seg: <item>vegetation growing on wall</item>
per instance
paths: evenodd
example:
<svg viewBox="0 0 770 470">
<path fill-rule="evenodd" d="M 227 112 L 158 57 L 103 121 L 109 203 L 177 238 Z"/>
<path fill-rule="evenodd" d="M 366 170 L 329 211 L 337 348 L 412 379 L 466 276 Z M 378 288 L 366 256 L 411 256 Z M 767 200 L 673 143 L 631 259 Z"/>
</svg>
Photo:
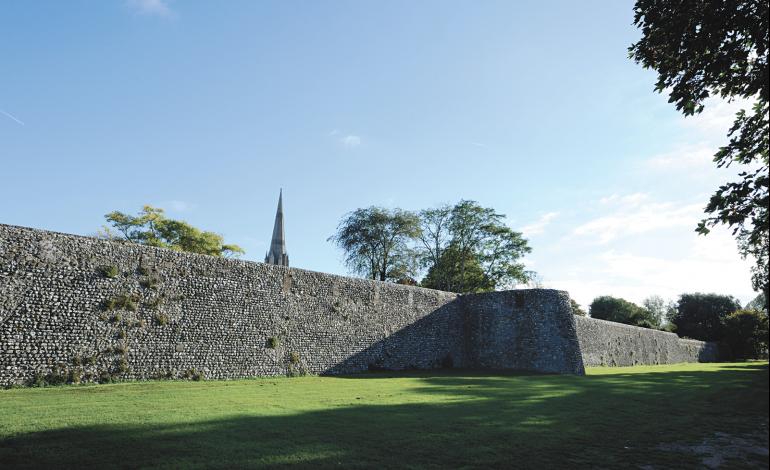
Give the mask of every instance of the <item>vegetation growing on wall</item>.
<svg viewBox="0 0 770 470">
<path fill-rule="evenodd" d="M 129 215 L 119 211 L 114 211 L 105 215 L 107 221 L 116 232 L 125 240 L 150 246 L 169 248 L 174 250 L 216 256 L 239 256 L 245 253 L 242 248 L 234 244 L 225 244 L 222 236 L 213 232 L 202 231 L 183 221 L 168 219 L 162 209 L 147 205 L 135 216 Z M 116 237 L 110 228 L 105 228 L 103 235 L 109 238 Z"/>
</svg>

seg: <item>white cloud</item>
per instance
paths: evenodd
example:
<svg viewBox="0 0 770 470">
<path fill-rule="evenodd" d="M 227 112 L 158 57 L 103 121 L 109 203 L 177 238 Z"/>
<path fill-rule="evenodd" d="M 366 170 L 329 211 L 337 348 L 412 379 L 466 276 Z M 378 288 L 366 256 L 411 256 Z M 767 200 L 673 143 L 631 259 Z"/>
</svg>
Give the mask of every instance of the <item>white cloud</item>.
<svg viewBox="0 0 770 470">
<path fill-rule="evenodd" d="M 601 201 L 605 204 L 615 202 L 618 206 L 614 213 L 598 217 L 580 225 L 573 230 L 572 234 L 581 237 L 587 237 L 600 244 L 605 244 L 623 236 L 636 235 L 668 228 L 676 227 L 691 228 L 695 226 L 702 215 L 703 203 L 685 204 L 669 202 L 645 202 L 647 197 L 641 194 L 635 194 L 630 196 L 612 196 Z"/>
<path fill-rule="evenodd" d="M 172 17 L 175 15 L 173 10 L 169 6 L 166 0 L 127 0 L 127 4 L 135 11 L 141 14 L 165 17 Z"/>
<path fill-rule="evenodd" d="M 682 123 L 683 127 L 693 129 L 713 143 L 719 143 L 724 141 L 729 129 L 732 125 L 736 114 L 741 108 L 750 111 L 753 104 L 753 100 L 740 98 L 728 101 L 719 97 L 711 97 L 704 101 L 704 110 L 699 114 L 683 118 Z"/>
<path fill-rule="evenodd" d="M 557 212 L 549 212 L 542 215 L 534 222 L 521 228 L 521 230 L 525 236 L 530 237 L 536 235 L 542 234 L 545 228 L 550 224 L 552 220 L 556 218 L 560 214 Z"/>
<path fill-rule="evenodd" d="M 637 206 L 641 203 L 649 199 L 649 195 L 646 193 L 634 193 L 626 195 L 613 194 L 609 196 L 600 199 L 600 203 L 604 205 L 613 204 L 621 205 L 626 206 Z"/>
<path fill-rule="evenodd" d="M 352 148 L 361 145 L 362 141 L 361 137 L 356 135 L 347 135 L 340 138 L 339 140 L 342 145 Z"/>
<path fill-rule="evenodd" d="M 715 147 L 710 146 L 703 142 L 692 145 L 678 145 L 674 150 L 653 156 L 645 162 L 647 167 L 654 170 L 666 171 L 675 170 L 697 171 L 700 172 L 713 171 L 716 167 L 713 161 L 713 156 L 715 152 Z"/>
<path fill-rule="evenodd" d="M 576 273 L 567 273 L 559 279 L 549 280 L 549 284 L 558 289 L 565 290 L 586 308 L 594 298 L 603 295 L 617 296 L 638 303 L 650 295 L 658 295 L 673 300 L 683 293 L 694 292 L 712 292 L 720 294 L 737 296 L 744 304 L 756 294 L 751 290 L 750 274 L 751 260 L 742 260 L 738 254 L 735 241 L 727 230 L 714 230 L 707 236 L 700 236 L 693 233 L 689 235 L 691 249 L 676 257 L 666 258 L 638 253 L 631 249 L 610 249 L 590 257 L 590 268 L 583 269 Z"/>
</svg>

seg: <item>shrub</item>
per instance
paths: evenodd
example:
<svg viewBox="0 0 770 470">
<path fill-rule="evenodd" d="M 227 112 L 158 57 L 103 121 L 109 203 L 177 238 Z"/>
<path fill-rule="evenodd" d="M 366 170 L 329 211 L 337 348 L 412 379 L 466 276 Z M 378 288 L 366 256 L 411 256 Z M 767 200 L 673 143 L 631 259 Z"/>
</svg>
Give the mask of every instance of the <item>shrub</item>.
<svg viewBox="0 0 770 470">
<path fill-rule="evenodd" d="M 120 323 L 122 320 L 122 316 L 120 313 L 116 313 L 111 319 L 112 323 Z"/>
<path fill-rule="evenodd" d="M 151 270 L 147 267 L 143 265 L 140 265 L 137 270 L 139 274 L 145 276 L 150 274 Z"/>
<path fill-rule="evenodd" d="M 126 331 L 122 329 L 118 331 L 117 336 L 118 339 L 125 339 L 127 335 Z"/>
<path fill-rule="evenodd" d="M 99 374 L 98 382 L 104 384 L 113 382 L 113 378 L 111 374 L 106 371 L 104 371 Z"/>
<path fill-rule="evenodd" d="M 83 361 L 80 355 L 75 355 L 72 360 L 72 364 L 75 366 L 79 366 L 82 365 Z"/>
<path fill-rule="evenodd" d="M 106 278 L 114 278 L 119 275 L 119 271 L 117 267 L 113 265 L 105 265 L 99 267 L 98 270 L 99 273 Z"/>
<path fill-rule="evenodd" d="M 103 309 L 109 311 L 122 309 L 130 311 L 136 311 L 137 307 L 138 297 L 134 295 L 122 294 L 107 300 L 103 304 Z"/>
<path fill-rule="evenodd" d="M 280 343 L 278 338 L 276 337 L 269 337 L 267 340 L 266 344 L 267 348 L 274 349 L 278 347 Z"/>
<path fill-rule="evenodd" d="M 292 364 L 298 364 L 300 361 L 300 357 L 299 353 L 295 352 L 290 352 L 289 357 L 289 362 Z"/>
<path fill-rule="evenodd" d="M 159 283 L 159 279 L 158 278 L 153 276 L 150 276 L 143 279 L 139 282 L 140 286 L 144 288 L 155 289 Z"/>
<path fill-rule="evenodd" d="M 735 358 L 744 359 L 760 358 L 766 356 L 768 351 L 768 314 L 757 310 L 744 310 L 735 311 L 727 317 L 725 321 L 724 334 L 724 340 L 729 347 L 732 354 Z"/>
<path fill-rule="evenodd" d="M 169 321 L 169 320 L 168 316 L 162 313 L 158 312 L 154 316 L 155 323 L 160 326 L 168 325 Z"/>
<path fill-rule="evenodd" d="M 182 374 L 183 379 L 184 378 L 190 380 L 197 381 L 201 381 L 205 379 L 203 371 L 199 371 L 194 368 L 192 368 L 187 370 Z"/>
<path fill-rule="evenodd" d="M 126 359 L 122 357 L 116 364 L 116 365 L 115 369 L 117 373 L 126 373 L 129 369 L 128 363 Z"/>
<path fill-rule="evenodd" d="M 125 355 L 126 354 L 128 350 L 127 346 L 123 344 L 118 344 L 120 345 L 114 346 L 111 351 L 115 354 L 121 355 Z"/>
</svg>

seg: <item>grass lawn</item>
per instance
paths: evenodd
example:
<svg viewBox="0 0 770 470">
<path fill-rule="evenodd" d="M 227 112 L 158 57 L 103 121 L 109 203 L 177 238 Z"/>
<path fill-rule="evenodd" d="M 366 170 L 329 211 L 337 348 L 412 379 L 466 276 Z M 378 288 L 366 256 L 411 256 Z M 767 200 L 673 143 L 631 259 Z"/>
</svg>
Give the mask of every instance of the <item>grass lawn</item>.
<svg viewBox="0 0 770 470">
<path fill-rule="evenodd" d="M 382 373 L 343 377 L 266 378 L 236 381 L 123 383 L 119 384 L 0 390 L 0 468 L 126 467 L 221 468 L 265 466 L 426 467 L 607 468 L 651 466 L 655 468 L 698 468 L 705 463 L 721 463 L 727 468 L 767 468 L 767 454 L 761 455 L 762 441 L 767 445 L 768 387 L 768 362 L 750 362 L 589 369 L 587 377 L 544 375 L 498 374 L 461 371 Z M 722 452 L 729 443 L 755 444 L 760 441 L 758 454 L 740 449 Z M 696 454 L 692 447 L 705 442 L 715 448 L 716 456 Z"/>
</svg>

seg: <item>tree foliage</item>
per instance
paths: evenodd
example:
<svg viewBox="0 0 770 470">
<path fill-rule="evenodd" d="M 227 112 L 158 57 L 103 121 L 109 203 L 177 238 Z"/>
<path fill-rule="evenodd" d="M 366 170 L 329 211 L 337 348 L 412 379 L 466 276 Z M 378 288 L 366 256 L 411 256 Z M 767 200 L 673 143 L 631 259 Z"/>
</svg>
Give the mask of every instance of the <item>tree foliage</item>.
<svg viewBox="0 0 770 470">
<path fill-rule="evenodd" d="M 583 316 L 587 316 L 587 314 L 581 307 L 574 299 L 570 299 L 570 303 L 572 311 L 574 315 Z"/>
<path fill-rule="evenodd" d="M 202 231 L 185 222 L 166 218 L 163 209 L 147 205 L 135 216 L 116 211 L 104 215 L 107 222 L 128 241 L 145 245 L 172 249 L 174 250 L 216 256 L 238 256 L 244 254 L 244 250 L 237 245 L 231 244 L 224 244 L 222 236 L 212 232 Z"/>
<path fill-rule="evenodd" d="M 729 346 L 734 357 L 740 359 L 746 359 L 759 358 L 767 355 L 768 347 L 768 317 L 767 313 L 756 310 L 747 310 L 741 309 L 732 313 L 725 319 L 724 336 L 724 340 Z"/>
<path fill-rule="evenodd" d="M 739 97 L 755 101 L 750 111 L 740 110 L 728 132 L 729 142 L 715 154 L 714 159 L 718 167 L 727 167 L 734 163 L 743 164 L 746 169 L 739 173 L 740 180 L 722 185 L 711 197 L 705 209 L 707 215 L 696 228 L 699 233 L 708 234 L 711 227 L 721 224 L 731 227 L 744 257 L 751 256 L 757 261 L 752 271 L 753 288 L 768 295 L 768 232 L 769 228 L 768 155 L 768 102 L 770 98 L 770 77 L 768 73 L 768 2 L 764 0 L 683 0 L 676 1 L 636 0 L 634 22 L 642 31 L 642 38 L 629 48 L 630 57 L 647 68 L 654 68 L 658 73 L 656 91 L 669 91 L 669 101 L 686 116 L 702 112 L 705 98 L 716 96 L 729 99 Z"/>
<path fill-rule="evenodd" d="M 333 242 L 345 252 L 345 262 L 352 271 L 376 280 L 385 281 L 401 281 L 414 273 L 414 256 L 408 244 L 420 234 L 420 221 L 417 215 L 408 211 L 372 206 L 368 208 L 358 209 L 347 215 L 339 224 L 336 233 L 327 239 Z"/>
<path fill-rule="evenodd" d="M 450 208 L 446 206 L 422 212 L 422 259 L 429 272 L 421 283 L 426 287 L 461 293 L 480 292 L 510 287 L 519 282 L 526 282 L 528 278 L 524 265 L 518 262 L 523 255 L 532 251 L 520 233 L 513 230 L 503 223 L 505 216 L 490 208 L 484 208 L 474 201 L 462 200 Z"/>
<path fill-rule="evenodd" d="M 681 336 L 706 341 L 717 341 L 722 339 L 726 318 L 732 313 L 741 308 L 740 303 L 731 296 L 712 294 L 692 293 L 694 294 L 682 294 L 678 301 L 676 314 L 671 320 L 676 326 L 676 331 Z"/>
<path fill-rule="evenodd" d="M 347 215 L 339 225 L 336 233 L 329 239 L 345 252 L 345 262 L 352 271 L 377 280 L 414 284 L 419 272 L 425 273 L 420 286 L 461 293 L 490 291 L 511 286 L 518 282 L 526 282 L 529 274 L 518 260 L 531 250 L 524 238 L 504 224 L 505 216 L 471 201 L 463 200 L 453 206 L 446 205 L 416 213 L 397 209 L 390 210 L 378 207 L 359 209 Z"/>
<path fill-rule="evenodd" d="M 589 308 L 589 315 L 594 318 L 626 324 L 648 328 L 656 328 L 655 321 L 647 310 L 635 304 L 624 299 L 610 296 L 601 296 L 594 299 Z"/>
</svg>

